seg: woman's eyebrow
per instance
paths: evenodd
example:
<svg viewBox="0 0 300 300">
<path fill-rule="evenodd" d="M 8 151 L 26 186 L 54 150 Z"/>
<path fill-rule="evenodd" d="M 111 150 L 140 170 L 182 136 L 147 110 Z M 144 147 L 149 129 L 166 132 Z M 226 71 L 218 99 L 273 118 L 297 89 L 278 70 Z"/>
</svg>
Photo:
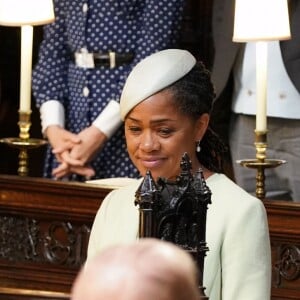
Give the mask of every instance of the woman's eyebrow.
<svg viewBox="0 0 300 300">
<path fill-rule="evenodd" d="M 169 122 L 177 122 L 177 120 L 169 118 L 157 118 L 159 119 L 150 120 L 150 124 L 155 124 Z M 137 119 L 133 117 L 128 117 L 129 120 L 135 122 L 140 123 L 143 121 L 138 119 Z"/>
</svg>

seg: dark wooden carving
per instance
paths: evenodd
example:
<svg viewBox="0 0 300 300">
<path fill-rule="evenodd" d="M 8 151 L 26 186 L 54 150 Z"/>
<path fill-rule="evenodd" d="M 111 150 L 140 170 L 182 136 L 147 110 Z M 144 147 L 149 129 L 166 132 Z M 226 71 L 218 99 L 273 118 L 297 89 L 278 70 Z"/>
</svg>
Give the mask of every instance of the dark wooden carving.
<svg viewBox="0 0 300 300">
<path fill-rule="evenodd" d="M 204 259 L 208 249 L 206 245 L 206 218 L 207 206 L 211 201 L 211 193 L 205 182 L 201 168 L 194 177 L 191 172 L 192 168 L 191 161 L 186 153 L 182 157 L 181 166 L 181 172 L 174 183 L 160 177 L 156 183 L 148 170 L 147 174 L 136 193 L 136 199 L 135 203 L 139 206 L 140 215 L 139 238 L 153 237 L 174 243 L 192 255 L 199 269 L 199 287 L 203 296 L 201 299 L 209 299 L 204 296 L 203 277 Z"/>
<path fill-rule="evenodd" d="M 14 217 L 0 216 L 0 254 L 0 258 L 8 258 L 13 261 L 20 261 L 24 260 L 28 261 L 32 261 L 36 260 L 37 254 L 36 247 L 38 243 L 38 234 L 39 228 L 38 228 L 36 220 L 31 220 L 27 218 L 18 218 Z"/>
<path fill-rule="evenodd" d="M 277 277 L 276 283 L 278 287 L 282 284 L 281 283 L 282 279 L 289 281 L 292 281 L 297 279 L 300 278 L 300 249 L 294 245 L 280 245 L 280 247 L 278 247 L 278 252 L 279 250 L 278 257 L 281 259 L 276 262 L 274 266 Z"/>
<path fill-rule="evenodd" d="M 81 226 L 75 226 L 70 222 L 54 222 L 50 224 L 45 236 L 43 240 L 43 255 L 47 260 L 49 262 L 56 264 L 60 264 L 70 266 L 80 267 L 84 263 L 86 256 L 86 244 L 87 246 L 90 230 L 90 226 L 84 224 Z"/>
<path fill-rule="evenodd" d="M 57 182 L 50 180 L 26 177 L 0 175 L 0 299 L 36 299 L 49 298 L 54 299 L 69 298 L 70 288 L 79 269 L 85 261 L 89 235 L 93 220 L 101 202 L 109 190 L 101 189 L 97 186 L 80 183 Z"/>
<path fill-rule="evenodd" d="M 80 226 L 73 226 L 71 222 L 56 221 L 52 222 L 40 222 L 35 219 L 15 217 L 0 216 L 0 258 L 9 258 L 9 260 L 16 262 L 27 262 L 29 261 L 64 265 L 72 267 L 80 267 L 83 263 L 86 256 L 86 246 L 91 228 L 84 224 Z"/>
</svg>

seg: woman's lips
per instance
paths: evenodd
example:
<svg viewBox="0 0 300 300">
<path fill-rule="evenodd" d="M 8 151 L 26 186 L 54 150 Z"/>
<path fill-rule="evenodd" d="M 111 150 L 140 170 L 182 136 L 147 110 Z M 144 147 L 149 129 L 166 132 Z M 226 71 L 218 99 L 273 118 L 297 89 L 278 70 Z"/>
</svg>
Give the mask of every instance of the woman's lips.
<svg viewBox="0 0 300 300">
<path fill-rule="evenodd" d="M 158 167 L 162 164 L 162 159 L 158 158 L 153 158 L 149 159 L 140 159 L 141 164 L 146 168 L 148 169 L 152 169 Z"/>
</svg>

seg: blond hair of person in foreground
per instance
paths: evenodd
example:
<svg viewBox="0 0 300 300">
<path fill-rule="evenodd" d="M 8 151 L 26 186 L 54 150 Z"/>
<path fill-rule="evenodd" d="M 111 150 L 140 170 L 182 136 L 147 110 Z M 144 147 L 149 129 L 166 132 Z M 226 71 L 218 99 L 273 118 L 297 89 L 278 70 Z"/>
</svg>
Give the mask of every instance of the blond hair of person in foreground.
<svg viewBox="0 0 300 300">
<path fill-rule="evenodd" d="M 200 294 L 198 287 L 198 271 L 192 257 L 182 249 L 173 244 L 156 239 L 146 238 L 133 243 L 125 245 L 111 246 L 98 254 L 80 271 L 72 287 L 72 300 L 181 300 L 199 300 Z"/>
</svg>

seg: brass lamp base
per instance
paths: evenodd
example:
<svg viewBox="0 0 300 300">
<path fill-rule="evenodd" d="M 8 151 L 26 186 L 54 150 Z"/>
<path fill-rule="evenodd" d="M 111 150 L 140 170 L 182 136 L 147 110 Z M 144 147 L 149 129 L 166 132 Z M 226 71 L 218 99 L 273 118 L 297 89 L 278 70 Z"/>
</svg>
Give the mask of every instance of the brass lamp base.
<svg viewBox="0 0 300 300">
<path fill-rule="evenodd" d="M 19 138 L 14 137 L 4 138 L 0 139 L 0 142 L 6 144 L 11 147 L 19 149 L 19 160 L 18 175 L 23 176 L 28 176 L 28 150 L 36 148 L 46 144 L 48 141 L 41 139 L 29 138 L 29 131 L 31 124 L 30 120 L 30 116 L 31 112 L 19 112 L 19 121 L 18 123 L 20 130 Z"/>
<path fill-rule="evenodd" d="M 267 139 L 267 131 L 255 131 L 256 138 L 254 143 L 256 148 L 256 159 L 247 159 L 239 160 L 236 162 L 245 167 L 251 168 L 257 170 L 256 179 L 256 197 L 260 199 L 264 199 L 266 194 L 265 189 L 265 169 L 270 168 L 274 168 L 283 164 L 287 162 L 285 160 L 273 159 L 266 159 Z"/>
<path fill-rule="evenodd" d="M 47 143 L 47 140 L 28 138 L 30 139 L 23 140 L 25 139 L 10 137 L 12 138 L 4 138 L 0 140 L 1 143 L 4 143 L 13 148 L 15 148 L 19 149 L 19 160 L 18 175 L 23 176 L 27 176 L 29 171 L 28 164 L 28 150 L 36 148 L 41 146 Z"/>
</svg>

